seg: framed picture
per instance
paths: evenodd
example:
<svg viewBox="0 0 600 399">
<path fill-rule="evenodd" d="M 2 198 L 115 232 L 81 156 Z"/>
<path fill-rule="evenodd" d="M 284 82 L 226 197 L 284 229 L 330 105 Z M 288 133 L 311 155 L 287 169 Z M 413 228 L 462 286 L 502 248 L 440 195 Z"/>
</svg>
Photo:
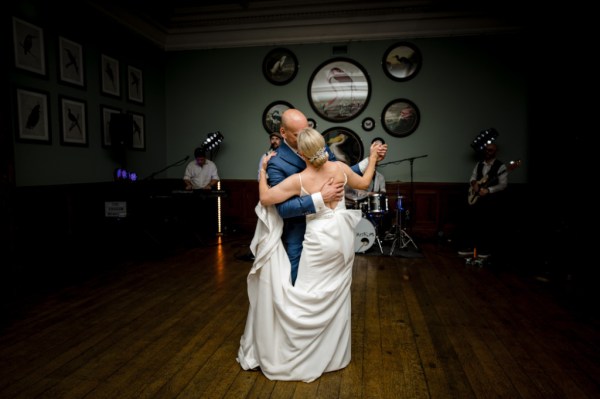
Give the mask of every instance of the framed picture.
<svg viewBox="0 0 600 399">
<path fill-rule="evenodd" d="M 141 70 L 132 66 L 128 66 L 128 74 L 127 72 L 128 80 L 128 100 L 139 103 L 143 103 L 144 99 L 143 84 L 143 74 Z"/>
<path fill-rule="evenodd" d="M 263 60 L 263 73 L 266 79 L 271 83 L 277 85 L 285 85 L 294 79 L 298 70 L 298 62 L 296 57 L 290 50 L 283 48 L 276 48 L 268 53 Z"/>
<path fill-rule="evenodd" d="M 51 144 L 51 138 L 49 126 L 49 106 L 47 93 L 25 89 L 18 88 L 16 91 L 16 116 L 17 122 L 16 137 L 17 141 L 34 143 Z"/>
<path fill-rule="evenodd" d="M 412 101 L 405 99 L 397 99 L 388 103 L 384 108 L 382 115 L 382 124 L 385 131 L 394 136 L 399 137 L 405 137 L 413 133 L 418 126 L 420 119 L 420 113 L 416 105 Z"/>
<path fill-rule="evenodd" d="M 275 101 L 267 106 L 263 113 L 262 119 L 264 127 L 268 133 L 279 132 L 280 128 L 281 120 L 281 116 L 287 109 L 294 108 L 290 103 L 283 101 Z"/>
<path fill-rule="evenodd" d="M 79 44 L 63 37 L 59 35 L 59 77 L 60 81 L 78 86 L 85 87 L 84 76 L 84 67 L 82 46 Z"/>
<path fill-rule="evenodd" d="M 344 127 L 334 127 L 326 130 L 323 134 L 326 143 L 333 154 L 337 159 L 351 166 L 362 160 L 364 152 L 363 144 L 360 138 L 356 133 L 349 129 Z"/>
<path fill-rule="evenodd" d="M 60 137 L 62 145 L 81 146 L 87 146 L 88 143 L 86 112 L 86 104 L 83 100 L 79 100 L 67 97 L 61 96 L 59 101 L 60 109 Z"/>
<path fill-rule="evenodd" d="M 367 105 L 370 97 L 370 81 L 368 75 L 361 65 L 350 59 L 342 58 L 335 58 L 320 65 L 313 73 L 309 81 L 308 94 L 310 104 L 314 111 L 325 120 L 336 122 L 342 122 L 351 120 L 361 113 Z"/>
<path fill-rule="evenodd" d="M 133 135 L 131 143 L 131 148 L 138 150 L 145 150 L 146 146 L 145 141 L 145 119 L 144 115 L 134 112 L 130 112 L 133 118 Z"/>
<path fill-rule="evenodd" d="M 308 126 L 314 129 L 318 128 L 317 127 L 317 123 L 314 119 L 310 118 L 307 118 L 308 124 Z"/>
<path fill-rule="evenodd" d="M 366 118 L 362 120 L 362 128 L 366 131 L 370 131 L 374 129 L 375 127 L 375 121 L 373 118 L 369 117 Z"/>
<path fill-rule="evenodd" d="M 382 66 L 385 74 L 390 78 L 397 81 L 406 81 L 415 77 L 421 68 L 422 62 L 422 57 L 418 48 L 411 43 L 403 42 L 399 42 L 388 48 L 384 54 L 382 62 Z"/>
<path fill-rule="evenodd" d="M 120 97 L 120 76 L 119 61 L 106 55 L 102 54 L 101 57 L 101 89 L 102 93 L 117 97 Z"/>
<path fill-rule="evenodd" d="M 15 60 L 15 67 L 38 74 L 46 76 L 46 66 L 45 57 L 44 36 L 43 29 L 13 16 L 13 37 Z"/>
<path fill-rule="evenodd" d="M 102 147 L 108 148 L 112 146 L 110 124 L 112 116 L 116 114 L 121 114 L 121 111 L 118 109 L 105 106 L 101 106 L 102 130 L 101 128 L 102 138 Z"/>
</svg>

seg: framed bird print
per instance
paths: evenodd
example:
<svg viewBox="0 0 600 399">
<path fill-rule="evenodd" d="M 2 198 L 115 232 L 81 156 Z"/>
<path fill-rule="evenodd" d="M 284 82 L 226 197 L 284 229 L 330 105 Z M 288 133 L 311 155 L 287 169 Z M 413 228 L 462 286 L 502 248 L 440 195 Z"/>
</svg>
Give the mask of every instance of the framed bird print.
<svg viewBox="0 0 600 399">
<path fill-rule="evenodd" d="M 79 100 L 67 97 L 61 96 L 59 101 L 60 107 L 60 140 L 62 145 L 79 146 L 88 146 L 87 124 L 86 115 L 86 104 L 83 100 Z"/>
<path fill-rule="evenodd" d="M 262 120 L 263 122 L 263 126 L 267 132 L 267 133 L 280 132 L 281 116 L 287 109 L 294 108 L 290 103 L 283 101 L 275 101 L 267 106 L 263 113 Z"/>
<path fill-rule="evenodd" d="M 382 124 L 386 132 L 396 137 L 405 137 L 413 133 L 416 129 L 420 121 L 420 113 L 418 108 L 412 101 L 405 99 L 397 99 L 388 103 L 384 108 L 382 115 Z"/>
<path fill-rule="evenodd" d="M 13 16 L 13 36 L 15 60 L 15 67 L 42 75 L 46 76 L 45 48 L 44 43 L 44 36 L 43 29 Z"/>
<path fill-rule="evenodd" d="M 143 75 L 141 70 L 132 66 L 128 66 L 128 71 L 127 75 L 128 79 L 128 99 L 134 102 L 143 103 L 144 99 L 143 84 Z"/>
<path fill-rule="evenodd" d="M 323 132 L 324 139 L 330 150 L 337 160 L 341 161 L 350 166 L 354 165 L 363 159 L 364 149 L 363 144 L 360 138 L 356 133 L 349 129 L 344 127 L 333 127 Z"/>
<path fill-rule="evenodd" d="M 343 58 L 335 58 L 320 65 L 313 73 L 309 81 L 308 90 L 309 103 L 315 112 L 324 119 L 333 122 L 343 122 L 351 120 L 360 114 L 366 107 L 370 98 L 371 86 L 369 77 L 361 65 L 351 59 Z"/>
<path fill-rule="evenodd" d="M 120 78 L 119 61 L 113 58 L 103 54 L 101 56 L 101 67 L 100 71 L 101 75 L 101 90 L 103 94 L 112 95 L 110 96 L 120 97 Z"/>
<path fill-rule="evenodd" d="M 296 57 L 293 52 L 285 48 L 277 48 L 270 51 L 265 57 L 263 61 L 263 73 L 266 79 L 271 83 L 277 85 L 285 85 L 294 79 L 298 71 L 298 62 Z"/>
<path fill-rule="evenodd" d="M 129 112 L 132 116 L 133 122 L 133 133 L 132 131 L 133 136 L 131 142 L 131 148 L 135 150 L 145 150 L 146 146 L 145 139 L 145 118 L 143 114 L 133 112 Z"/>
<path fill-rule="evenodd" d="M 110 148 L 112 145 L 111 132 L 110 125 L 112 116 L 116 114 L 121 114 L 121 111 L 118 109 L 106 106 L 101 106 L 102 130 L 101 128 L 102 136 L 102 147 L 106 148 Z"/>
<path fill-rule="evenodd" d="M 22 142 L 46 144 L 51 144 L 51 139 L 49 119 L 49 110 L 48 93 L 26 89 L 18 88 L 16 91 L 16 123 L 17 127 L 16 132 L 16 140 Z"/>
<path fill-rule="evenodd" d="M 403 42 L 395 44 L 388 48 L 384 54 L 382 62 L 382 66 L 385 74 L 390 78 L 397 81 L 406 81 L 415 77 L 421 68 L 422 62 L 422 57 L 418 48 L 411 43 Z"/>
<path fill-rule="evenodd" d="M 59 36 L 59 55 L 58 59 L 59 63 L 59 79 L 61 82 L 83 87 L 85 86 L 84 77 L 83 50 L 80 44 Z"/>
</svg>

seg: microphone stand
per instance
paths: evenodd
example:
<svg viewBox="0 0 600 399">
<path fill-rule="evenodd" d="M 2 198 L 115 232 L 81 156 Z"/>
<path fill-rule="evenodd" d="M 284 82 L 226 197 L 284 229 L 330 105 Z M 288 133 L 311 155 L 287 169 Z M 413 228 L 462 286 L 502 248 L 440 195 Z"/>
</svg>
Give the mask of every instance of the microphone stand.
<svg viewBox="0 0 600 399">
<path fill-rule="evenodd" d="M 406 161 L 410 162 L 410 213 L 412 216 L 414 204 L 414 160 L 421 158 L 427 157 L 429 155 L 427 154 L 419 156 L 406 158 L 400 160 L 383 163 L 378 164 L 379 167 L 391 164 L 399 164 Z M 400 249 L 405 248 L 411 242 L 418 251 L 418 248 L 412 239 L 403 229 L 401 225 L 401 222 L 397 221 L 396 229 L 400 231 L 394 234 L 395 237 L 390 254 L 391 256 L 393 254 L 397 240 L 400 239 Z M 398 193 L 397 203 L 397 214 L 403 210 L 398 209 L 398 205 L 399 203 L 401 208 L 401 201 Z M 401 215 L 399 217 L 401 220 Z M 412 223 L 412 219 L 408 218 L 410 219 Z"/>
<path fill-rule="evenodd" d="M 180 165 L 184 163 L 189 159 L 189 155 L 188 155 L 172 164 L 169 165 L 153 173 L 144 179 L 145 180 L 150 180 L 154 179 L 155 176 L 171 168 L 172 167 Z"/>
</svg>

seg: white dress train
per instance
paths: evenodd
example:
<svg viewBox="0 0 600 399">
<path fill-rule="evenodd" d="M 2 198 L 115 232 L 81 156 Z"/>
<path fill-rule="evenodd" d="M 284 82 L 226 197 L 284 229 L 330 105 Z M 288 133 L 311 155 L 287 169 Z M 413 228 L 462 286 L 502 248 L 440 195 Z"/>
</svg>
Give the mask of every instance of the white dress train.
<svg viewBox="0 0 600 399">
<path fill-rule="evenodd" d="M 307 226 L 295 287 L 290 284 L 290 263 L 280 238 L 283 222 L 274 206 L 263 207 L 260 203 L 254 208 L 259 218 L 251 247 L 256 259 L 247 278 L 249 300 L 250 304 L 244 333 L 241 339 L 237 360 L 244 370 L 260 367 L 264 375 L 271 380 L 313 381 L 326 372 L 342 369 L 349 364 L 351 357 L 351 295 L 352 267 L 354 259 L 354 229 L 361 218 L 361 210 L 346 210 L 344 201 L 340 201 L 335 210 L 327 209 L 319 213 L 307 216 Z"/>
</svg>

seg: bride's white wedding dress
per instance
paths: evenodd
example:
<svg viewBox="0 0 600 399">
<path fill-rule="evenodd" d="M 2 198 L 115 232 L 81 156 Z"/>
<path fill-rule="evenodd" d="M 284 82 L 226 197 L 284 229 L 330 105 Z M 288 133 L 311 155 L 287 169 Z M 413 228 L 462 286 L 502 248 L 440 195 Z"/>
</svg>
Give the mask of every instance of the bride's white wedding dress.
<svg viewBox="0 0 600 399">
<path fill-rule="evenodd" d="M 247 278 L 249 300 L 250 304 L 245 330 L 239 347 L 237 359 L 243 369 L 247 370 L 259 367 L 266 377 L 272 380 L 290 380 L 311 382 L 326 372 L 342 369 L 349 364 L 351 356 L 351 295 L 352 267 L 354 259 L 354 229 L 361 219 L 361 210 L 346 210 L 344 201 L 340 201 L 334 210 L 327 208 L 323 211 L 307 216 L 307 226 L 295 287 L 290 283 L 290 263 L 280 238 L 283 226 L 283 222 L 274 206 L 263 207 L 259 202 L 255 210 L 259 218 L 251 247 L 256 259 Z"/>
</svg>

